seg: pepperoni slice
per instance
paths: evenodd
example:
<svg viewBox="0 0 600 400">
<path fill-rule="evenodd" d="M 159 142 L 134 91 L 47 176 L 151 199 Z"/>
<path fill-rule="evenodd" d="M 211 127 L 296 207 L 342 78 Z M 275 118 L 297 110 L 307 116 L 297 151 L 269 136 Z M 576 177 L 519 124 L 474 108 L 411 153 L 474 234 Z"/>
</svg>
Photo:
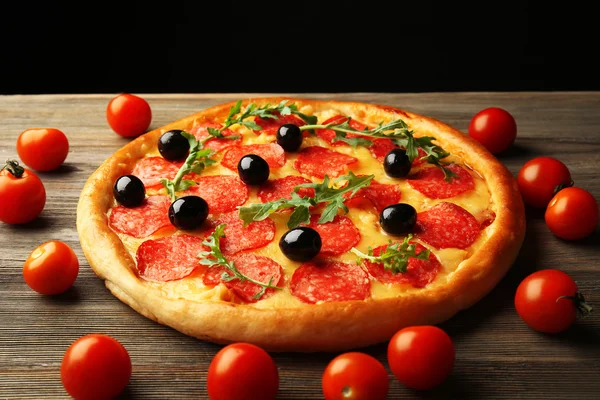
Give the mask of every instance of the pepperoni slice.
<svg viewBox="0 0 600 400">
<path fill-rule="evenodd" d="M 442 202 L 427 210 L 417 214 L 417 221 L 415 231 L 415 236 L 425 242 L 438 249 L 451 248 L 455 248 L 464 249 L 470 246 L 477 238 L 480 232 L 480 226 L 476 219 L 467 211 L 454 203 Z"/>
<path fill-rule="evenodd" d="M 347 166 L 359 161 L 354 157 L 343 154 L 318 146 L 311 146 L 301 150 L 294 164 L 294 168 L 300 173 L 319 178 L 324 178 L 325 174 L 331 177 L 338 177 L 347 170 Z"/>
<path fill-rule="evenodd" d="M 306 125 L 304 121 L 298 117 L 292 114 L 283 116 L 278 113 L 273 113 L 278 116 L 278 119 L 272 118 L 266 118 L 256 117 L 254 122 L 263 128 L 260 130 L 255 130 L 254 133 L 258 135 L 263 134 L 272 135 L 276 135 L 278 130 L 281 125 L 288 124 L 293 124 L 297 126 L 301 126 Z"/>
<path fill-rule="evenodd" d="M 395 145 L 391 139 L 375 139 L 373 142 L 373 146 L 369 147 L 369 150 L 374 158 L 381 162 L 384 162 L 385 157 L 388 153 L 394 149 L 399 148 L 399 146 Z M 420 159 L 427 154 L 422 148 L 418 148 L 418 158 L 414 160 L 412 166 L 415 167 L 419 166 L 425 163 L 426 161 Z"/>
<path fill-rule="evenodd" d="M 294 187 L 299 185 L 313 183 L 309 180 L 300 176 L 288 176 L 286 177 L 277 179 L 269 180 L 262 185 L 261 185 L 257 195 L 263 204 L 264 203 L 282 199 L 291 199 L 291 195 L 294 191 Z M 297 192 L 300 197 L 314 197 L 315 193 L 314 189 L 308 188 L 302 188 Z"/>
<path fill-rule="evenodd" d="M 235 255 L 228 258 L 243 275 L 260 282 L 267 284 L 271 281 L 271 285 L 279 286 L 282 280 L 284 274 L 281 266 L 270 258 L 258 255 L 247 253 Z M 236 279 L 222 283 L 244 301 L 250 303 L 265 299 L 275 293 L 275 289 L 268 288 L 260 299 L 253 298 L 262 290 L 261 286 L 249 281 L 241 281 Z M 228 275 L 234 275 L 222 267 L 212 267 L 207 270 L 203 277 L 204 284 L 210 286 L 215 285 L 221 282 L 221 277 L 225 271 Z"/>
<path fill-rule="evenodd" d="M 214 138 L 209 140 L 204 144 L 204 148 L 208 148 L 218 152 L 235 145 L 240 145 L 242 140 L 241 136 L 236 133 L 228 129 L 226 129 L 221 133 L 225 136 L 240 136 L 238 139 L 222 139 Z M 209 122 L 196 126 L 190 130 L 190 134 L 194 135 L 199 141 L 203 140 L 210 136 L 207 128 L 214 128 L 219 129 L 223 126 L 221 124 Z"/>
<path fill-rule="evenodd" d="M 361 236 L 359 231 L 348 217 L 342 216 L 336 216 L 333 221 L 323 224 L 318 224 L 319 215 L 312 215 L 308 226 L 316 230 L 320 235 L 322 242 L 322 246 L 320 254 L 329 255 L 339 255 L 348 251 L 360 241 Z"/>
<path fill-rule="evenodd" d="M 453 197 L 475 188 L 474 180 L 470 173 L 464 168 L 456 164 L 452 164 L 446 167 L 457 175 L 449 182 L 444 179 L 443 171 L 437 167 L 432 167 L 423 169 L 416 173 L 408 182 L 412 187 L 426 196 L 433 199 L 443 199 Z"/>
<path fill-rule="evenodd" d="M 428 260 L 420 260 L 413 258 L 409 258 L 406 272 L 393 274 L 389 269 L 385 269 L 382 263 L 374 263 L 365 260 L 363 264 L 372 277 L 383 283 L 402 284 L 409 284 L 417 288 L 423 288 L 433 281 L 436 277 L 441 267 L 440 263 L 434 254 L 430 253 Z M 373 255 L 378 256 L 387 246 L 386 244 L 373 249 Z M 416 247 L 416 255 L 427 249 L 417 242 Z"/>
<path fill-rule="evenodd" d="M 146 198 L 143 204 L 134 208 L 128 208 L 120 205 L 112 209 L 109 218 L 109 224 L 115 231 L 139 238 L 147 237 L 165 226 L 172 226 L 168 216 L 168 211 L 170 204 L 169 198 L 165 196 L 151 196 Z"/>
<path fill-rule="evenodd" d="M 162 186 L 160 182 L 160 178 L 170 179 L 170 180 L 174 179 L 183 163 L 182 161 L 174 162 L 170 162 L 161 157 L 147 157 L 138 161 L 131 174 L 138 177 L 143 182 L 145 187 L 148 188 L 158 186 Z M 192 179 L 197 175 L 193 174 L 189 174 L 184 177 L 184 179 Z"/>
<path fill-rule="evenodd" d="M 300 266 L 294 273 L 290 282 L 290 290 L 293 295 L 306 303 L 329 302 L 359 300 L 363 300 L 370 297 L 370 282 L 367 274 L 359 265 L 335 261 L 326 259 L 326 260 L 308 262 Z"/>
<path fill-rule="evenodd" d="M 202 243 L 203 239 L 199 237 L 188 235 L 175 235 L 153 240 L 148 240 L 142 243 L 138 249 L 136 256 L 138 273 L 142 277 L 149 280 L 163 282 L 177 280 L 181 279 L 191 274 L 199 265 L 198 253 L 208 250 Z"/>
<path fill-rule="evenodd" d="M 217 220 L 217 224 L 226 224 L 224 231 L 225 237 L 221 239 L 221 250 L 226 254 L 233 254 L 241 251 L 254 249 L 262 247 L 268 244 L 274 239 L 276 230 L 274 222 L 268 218 L 262 221 L 253 222 L 244 227 L 243 222 L 239 217 L 238 212 L 235 211 L 230 213 L 221 215 Z"/>
<path fill-rule="evenodd" d="M 203 198 L 208 203 L 209 209 L 209 213 L 214 214 L 219 214 L 229 212 L 235 210 L 237 206 L 244 204 L 248 198 L 248 191 L 247 187 L 238 177 L 234 176 L 221 175 L 219 176 L 208 176 L 197 178 L 196 181 L 199 184 L 193 186 L 189 189 L 181 194 L 181 196 L 188 195 L 195 195 Z"/>
<path fill-rule="evenodd" d="M 333 140 L 336 136 L 336 132 L 331 129 L 320 129 L 316 130 L 317 137 L 318 136 L 329 143 L 335 146 L 344 145 L 349 146 L 346 142 L 338 141 L 334 142 Z M 341 115 L 337 115 L 328 119 L 321 124 L 325 125 L 333 123 L 340 124 L 349 119 L 348 117 Z M 357 130 L 366 130 L 367 126 L 353 119 L 348 124 L 353 128 Z M 346 135 L 347 138 L 353 138 L 362 137 L 364 136 L 348 133 Z"/>
<path fill-rule="evenodd" d="M 362 188 L 350 199 L 346 201 L 346 205 L 350 207 L 354 206 L 359 208 L 361 200 L 359 199 L 366 199 L 370 201 L 376 209 L 380 212 L 385 208 L 390 205 L 399 203 L 401 198 L 401 192 L 397 185 L 389 184 L 382 184 L 372 180 L 370 185 L 364 188 Z M 347 193 L 348 197 L 351 193 Z"/>
<path fill-rule="evenodd" d="M 234 146 L 227 149 L 221 162 L 223 166 L 233 171 L 237 172 L 238 161 L 244 156 L 248 154 L 254 154 L 263 158 L 268 164 L 270 168 L 274 169 L 282 167 L 286 161 L 285 153 L 282 147 L 277 144 L 272 143 L 270 144 L 263 144 L 240 146 Z"/>
</svg>

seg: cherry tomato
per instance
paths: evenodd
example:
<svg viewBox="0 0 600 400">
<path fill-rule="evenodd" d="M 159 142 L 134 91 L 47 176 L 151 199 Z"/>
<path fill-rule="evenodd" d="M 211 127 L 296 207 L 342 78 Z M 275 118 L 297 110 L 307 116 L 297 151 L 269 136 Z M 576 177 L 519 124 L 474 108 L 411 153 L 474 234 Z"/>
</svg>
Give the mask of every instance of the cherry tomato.
<svg viewBox="0 0 600 400">
<path fill-rule="evenodd" d="M 108 124 L 118 135 L 125 137 L 132 137 L 139 136 L 147 130 L 151 122 L 152 116 L 151 109 L 147 101 L 140 97 L 130 94 L 121 94 L 112 99 L 108 104 L 106 112 Z"/>
<path fill-rule="evenodd" d="M 105 400 L 112 399 L 124 390 L 131 378 L 132 366 L 128 352 L 117 340 L 109 336 L 101 334 L 90 334 L 80 338 L 71 345 L 65 353 L 61 367 L 61 376 L 64 388 L 75 400 Z"/>
<path fill-rule="evenodd" d="M 584 312 L 589 311 L 589 306 L 585 303 L 582 295 L 578 293 L 577 285 L 569 275 L 559 270 L 548 269 L 535 272 L 524 279 L 517 288 L 515 299 L 515 307 L 519 315 L 527 325 L 538 331 L 548 333 L 556 333 L 564 331 L 572 325 L 576 318 L 576 312 L 578 308 Z"/>
<path fill-rule="evenodd" d="M 510 113 L 503 109 L 495 107 L 491 107 L 482 110 L 475 115 L 470 122 L 468 129 L 469 136 L 481 143 L 485 147 L 493 154 L 497 154 L 506 150 L 514 143 L 517 133 L 517 127 L 515 119 Z"/>
<path fill-rule="evenodd" d="M 37 217 L 42 211 L 45 205 L 46 199 L 46 192 L 43 184 L 36 174 L 22 167 L 15 160 L 9 160 L 0 172 L 0 221 L 9 224 L 23 224 L 31 221 Z"/>
<path fill-rule="evenodd" d="M 235 343 L 225 347 L 216 354 L 209 367 L 207 379 L 208 395 L 211 400 L 265 400 L 276 399 L 279 383 L 278 371 L 275 363 L 268 353 L 259 347 L 248 343 Z"/>
<path fill-rule="evenodd" d="M 79 270 L 79 262 L 75 253 L 67 244 L 59 241 L 51 241 L 41 245 L 34 250 L 27 259 L 23 268 L 23 274 L 25 281 L 29 287 L 40 294 L 51 295 L 63 293 L 71 287 L 77 278 Z"/>
<path fill-rule="evenodd" d="M 56 169 L 63 164 L 68 154 L 69 148 L 69 143 L 67 138 L 63 132 L 57 129 L 49 128 L 35 128 L 23 131 L 17 140 L 17 151 L 20 158 L 24 164 L 37 171 L 51 171 Z"/>
<path fill-rule="evenodd" d="M 558 192 L 551 200 L 545 213 L 545 221 L 552 233 L 560 238 L 567 240 L 576 240 L 584 238 L 590 235 L 594 232 L 599 221 L 599 211 L 598 204 L 593 196 L 586 190 L 576 187 L 569 187 Z"/>
<path fill-rule="evenodd" d="M 452 371 L 455 360 L 455 351 L 453 343 L 449 336 L 441 329 L 434 326 L 415 326 L 402 329 L 393 336 L 388 346 L 388 362 L 393 373 L 400 382 L 411 388 L 419 390 L 427 390 L 437 386 L 443 382 Z"/>
<path fill-rule="evenodd" d="M 539 157 L 531 160 L 524 164 L 518 174 L 517 180 L 520 192 L 525 203 L 536 208 L 546 208 L 556 191 L 568 186 L 572 185 L 571 176 L 568 168 L 560 161 L 554 158 L 548 157 Z"/>
<path fill-rule="evenodd" d="M 389 389 L 389 385 L 388 376 L 384 366 L 376 359 L 369 355 L 358 352 L 350 352 L 335 357 L 327 366 L 322 377 L 322 383 L 323 393 L 326 400 L 385 400 Z"/>
</svg>

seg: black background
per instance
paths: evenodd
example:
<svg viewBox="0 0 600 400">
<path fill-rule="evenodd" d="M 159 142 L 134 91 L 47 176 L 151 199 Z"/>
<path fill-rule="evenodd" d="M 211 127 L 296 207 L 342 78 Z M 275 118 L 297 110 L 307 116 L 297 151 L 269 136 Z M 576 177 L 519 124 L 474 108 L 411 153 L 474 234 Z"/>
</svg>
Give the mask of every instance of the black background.
<svg viewBox="0 0 600 400">
<path fill-rule="evenodd" d="M 294 2 L 222 1 L 193 1 L 122 2 L 4 2 L 1 11 L 0 93 L 49 93 L 278 92 L 339 92 L 362 91 L 402 92 L 448 91 L 600 90 L 598 57 L 599 37 L 595 13 L 579 2 L 536 3 L 524 1 L 463 2 L 403 1 L 298 1 Z"/>
</svg>

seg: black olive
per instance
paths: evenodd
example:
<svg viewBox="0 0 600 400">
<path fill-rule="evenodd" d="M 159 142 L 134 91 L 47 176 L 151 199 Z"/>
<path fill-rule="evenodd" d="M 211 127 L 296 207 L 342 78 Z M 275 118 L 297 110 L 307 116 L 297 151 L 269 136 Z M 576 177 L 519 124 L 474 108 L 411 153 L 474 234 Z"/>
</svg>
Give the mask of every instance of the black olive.
<svg viewBox="0 0 600 400">
<path fill-rule="evenodd" d="M 411 233 L 416 225 L 417 215 L 415 208 L 409 204 L 401 203 L 397 204 L 391 205 L 383 209 L 380 215 L 380 224 L 384 231 L 393 235 L 399 235 Z"/>
<path fill-rule="evenodd" d="M 384 169 L 387 175 L 394 178 L 401 178 L 407 176 L 410 171 L 412 164 L 409 159 L 404 149 L 394 149 L 388 153 L 385 157 L 383 165 L 384 165 Z"/>
<path fill-rule="evenodd" d="M 243 182 L 249 185 L 259 185 L 267 181 L 270 173 L 270 169 L 268 164 L 264 159 L 257 155 L 249 154 L 242 157 L 238 163 L 238 172 L 240 177 Z"/>
<path fill-rule="evenodd" d="M 170 207 L 168 213 L 169 218 L 172 224 L 179 229 L 184 230 L 193 230 L 199 227 L 207 218 L 209 211 L 208 204 L 203 198 L 196 196 L 186 196 L 178 199 L 173 202 Z"/>
<path fill-rule="evenodd" d="M 279 127 L 277 132 L 276 139 L 278 144 L 287 152 L 294 152 L 298 150 L 302 144 L 303 138 L 302 132 L 298 126 L 293 124 L 284 124 Z"/>
<path fill-rule="evenodd" d="M 161 135 L 158 142 L 158 149 L 163 158 L 170 161 L 174 161 L 181 160 L 187 157 L 190 148 L 188 140 L 181 134 L 183 130 L 170 130 Z"/>
<path fill-rule="evenodd" d="M 322 245 L 322 241 L 318 232 L 312 228 L 304 227 L 299 227 L 290 230 L 283 235 L 279 242 L 279 246 L 284 255 L 291 260 L 304 262 L 313 258 L 320 252 Z"/>
<path fill-rule="evenodd" d="M 118 203 L 126 207 L 136 207 L 141 205 L 145 198 L 145 188 L 143 182 L 137 177 L 133 175 L 124 175 L 117 179 L 113 187 L 114 196 Z"/>
</svg>

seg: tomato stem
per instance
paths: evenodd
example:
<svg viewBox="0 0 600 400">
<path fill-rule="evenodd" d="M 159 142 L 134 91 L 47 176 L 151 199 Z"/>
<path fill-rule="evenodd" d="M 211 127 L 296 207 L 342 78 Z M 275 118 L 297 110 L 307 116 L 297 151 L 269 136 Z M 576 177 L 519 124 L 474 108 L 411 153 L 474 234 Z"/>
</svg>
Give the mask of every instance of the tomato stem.
<svg viewBox="0 0 600 400">
<path fill-rule="evenodd" d="M 24 173 L 24 168 L 19 165 L 18 161 L 14 160 L 7 160 L 6 163 L 0 170 L 1 171 L 5 170 L 5 169 L 17 178 L 22 178 L 22 177 Z"/>
<path fill-rule="evenodd" d="M 571 187 L 574 185 L 574 181 L 572 180 L 571 179 L 570 183 L 562 183 L 556 186 L 553 192 L 553 195 L 555 195 L 564 188 Z"/>
<path fill-rule="evenodd" d="M 584 317 L 592 313 L 593 307 L 585 302 L 584 296 L 580 292 L 576 292 L 574 296 L 560 296 L 557 301 L 563 298 L 567 299 L 572 300 L 578 312 Z"/>
</svg>

